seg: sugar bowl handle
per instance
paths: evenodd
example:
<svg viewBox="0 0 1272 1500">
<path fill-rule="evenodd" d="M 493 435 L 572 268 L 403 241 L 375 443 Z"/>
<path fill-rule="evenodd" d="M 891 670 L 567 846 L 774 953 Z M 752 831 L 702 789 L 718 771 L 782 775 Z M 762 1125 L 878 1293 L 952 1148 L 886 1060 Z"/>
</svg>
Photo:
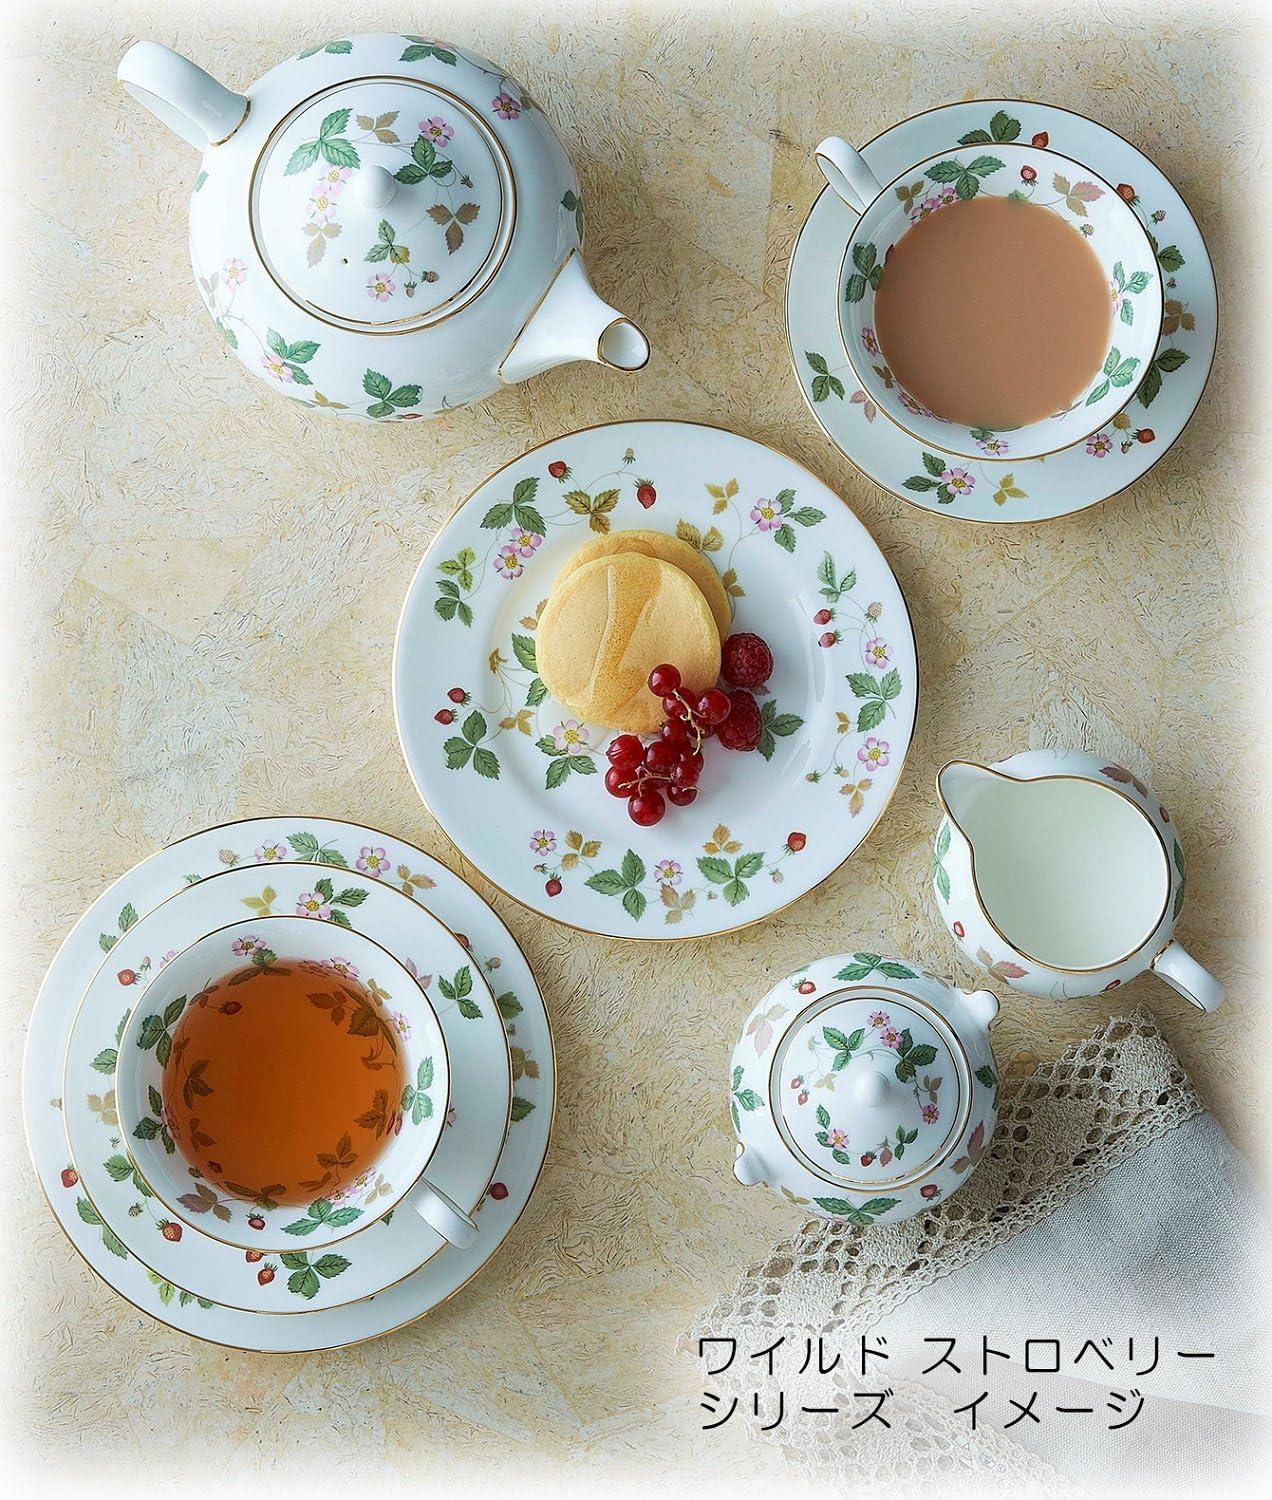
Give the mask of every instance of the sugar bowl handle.
<svg viewBox="0 0 1272 1500">
<path fill-rule="evenodd" d="M 847 206 L 858 214 L 862 213 L 882 190 L 883 186 L 858 152 L 841 137 L 828 137 L 819 143 L 814 152 L 815 159 L 829 185 Z"/>
</svg>

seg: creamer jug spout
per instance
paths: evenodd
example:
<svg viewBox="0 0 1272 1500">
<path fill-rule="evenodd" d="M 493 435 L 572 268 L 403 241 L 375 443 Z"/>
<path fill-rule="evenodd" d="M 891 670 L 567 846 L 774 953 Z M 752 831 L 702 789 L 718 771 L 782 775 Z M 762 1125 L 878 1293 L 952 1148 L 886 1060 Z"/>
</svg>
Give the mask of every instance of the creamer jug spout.
<svg viewBox="0 0 1272 1500">
<path fill-rule="evenodd" d="M 947 815 L 965 836 L 968 815 L 977 800 L 993 790 L 1002 778 L 990 769 L 975 762 L 956 760 L 946 764 L 937 775 L 938 794 Z"/>
</svg>

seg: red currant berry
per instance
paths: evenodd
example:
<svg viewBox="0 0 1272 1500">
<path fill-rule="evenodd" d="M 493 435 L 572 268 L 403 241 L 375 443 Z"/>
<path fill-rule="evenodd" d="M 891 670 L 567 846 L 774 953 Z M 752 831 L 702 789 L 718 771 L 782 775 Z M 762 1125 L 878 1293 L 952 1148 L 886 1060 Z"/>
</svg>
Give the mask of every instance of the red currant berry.
<svg viewBox="0 0 1272 1500">
<path fill-rule="evenodd" d="M 701 769 L 701 756 L 694 756 L 677 761 L 672 774 L 673 785 L 684 788 L 696 787 L 700 779 Z"/>
<path fill-rule="evenodd" d="M 684 721 L 679 719 L 672 719 L 664 722 L 660 728 L 660 736 L 663 741 L 678 749 L 683 746 L 687 746 L 689 741 L 688 731 Z"/>
<path fill-rule="evenodd" d="M 611 766 L 607 771 L 604 778 L 605 790 L 613 796 L 621 798 L 630 797 L 638 785 L 634 768 L 623 766 Z"/>
<path fill-rule="evenodd" d="M 663 795 L 657 789 L 649 789 L 634 796 L 629 800 L 628 807 L 629 816 L 638 826 L 651 827 L 658 823 L 664 815 L 665 805 Z"/>
<path fill-rule="evenodd" d="M 716 726 L 723 722 L 729 715 L 731 705 L 729 697 L 717 687 L 707 690 L 696 702 L 696 716 L 706 724 Z"/>
<path fill-rule="evenodd" d="M 674 665 L 663 663 L 652 669 L 648 678 L 648 685 L 651 692 L 660 697 L 664 698 L 677 692 L 681 685 L 681 675 Z"/>
<path fill-rule="evenodd" d="M 684 720 L 689 716 L 690 710 L 688 704 L 680 697 L 669 694 L 663 697 L 662 704 L 665 715 L 671 720 Z"/>
<path fill-rule="evenodd" d="M 674 805 L 678 807 L 685 807 L 691 805 L 695 800 L 698 794 L 696 786 L 682 786 L 674 783 L 666 788 L 666 797 Z"/>
<path fill-rule="evenodd" d="M 649 771 L 659 775 L 670 773 L 677 762 L 677 751 L 675 747 L 660 739 L 652 742 L 644 751 L 644 765 Z"/>
<path fill-rule="evenodd" d="M 644 746 L 638 737 L 632 734 L 624 734 L 615 738 L 609 746 L 606 753 L 611 765 L 629 767 L 639 765 L 644 754 Z"/>
</svg>

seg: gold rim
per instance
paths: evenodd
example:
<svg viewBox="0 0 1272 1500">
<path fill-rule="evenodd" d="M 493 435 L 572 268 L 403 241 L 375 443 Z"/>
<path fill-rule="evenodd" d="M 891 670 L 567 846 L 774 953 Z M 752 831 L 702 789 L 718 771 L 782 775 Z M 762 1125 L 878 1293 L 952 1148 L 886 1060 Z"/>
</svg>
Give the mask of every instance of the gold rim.
<svg viewBox="0 0 1272 1500">
<path fill-rule="evenodd" d="M 1144 470 L 1117 488 L 1072 510 L 1015 522 L 1001 518 L 972 516 L 954 513 L 944 515 L 899 492 L 864 469 L 821 420 L 801 378 L 792 337 L 790 311 L 792 287 L 792 274 L 800 243 L 821 197 L 832 189 L 826 183 L 811 204 L 793 244 L 787 268 L 785 304 L 788 359 L 800 396 L 817 426 L 835 449 L 863 478 L 889 496 L 932 516 L 962 524 L 994 526 L 1039 525 L 1056 523 L 1083 513 L 1119 496 L 1154 470 L 1175 447 L 1201 402 L 1211 378 L 1218 341 L 1220 317 L 1218 286 L 1204 234 L 1183 193 L 1152 158 L 1107 126 L 1079 112 L 1029 99 L 989 99 L 957 102 L 918 111 L 891 124 L 858 147 L 861 152 L 895 130 L 918 119 L 969 103 L 1006 106 L 1024 106 L 1067 114 L 1108 132 L 1136 153 L 1155 170 L 1176 194 L 1196 229 L 1208 269 L 1215 308 L 1215 337 L 1204 377 L 1193 405 L 1183 420 L 1176 435 Z"/>
<path fill-rule="evenodd" d="M 498 913 L 464 878 L 444 861 L 397 835 L 370 824 L 311 814 L 284 814 L 277 815 L 277 821 L 315 821 L 359 832 L 369 832 L 393 840 L 446 870 L 470 891 L 492 917 L 525 964 L 542 1008 L 552 1069 L 552 1095 L 542 1153 L 524 1202 L 498 1242 L 469 1275 L 449 1292 L 419 1312 L 392 1326 L 358 1338 L 342 1340 L 326 1345 L 287 1349 L 261 1349 L 253 1345 L 242 1346 L 217 1339 L 167 1320 L 154 1310 L 139 1303 L 118 1288 L 96 1267 L 65 1226 L 45 1185 L 31 1140 L 29 1101 L 27 1096 L 28 1060 L 31 1043 L 31 1032 L 29 1024 L 24 1050 L 22 1081 L 22 1114 L 24 1135 L 37 1182 L 56 1223 L 72 1248 L 92 1273 L 113 1293 L 161 1326 L 181 1332 L 215 1346 L 233 1349 L 239 1352 L 274 1354 L 315 1353 L 356 1346 L 397 1331 L 419 1321 L 456 1296 L 489 1265 L 510 1237 L 533 1196 L 543 1172 L 554 1131 L 558 1086 L 555 1039 L 549 1012 L 526 954 Z M 226 829 L 276 821 L 274 817 L 258 817 L 230 820 L 198 830 L 161 847 L 161 851 L 176 848 L 197 838 Z M 89 909 L 120 887 L 143 865 L 155 857 L 153 853 L 132 866 L 108 885 Z M 50 970 L 54 967 L 79 926 L 78 921 L 59 945 L 50 963 Z M 44 992 L 47 975 L 37 995 L 36 1010 Z M 306 861 L 285 861 L 279 863 L 302 864 Z M 226 1308 L 230 1313 L 243 1310 Z"/>
<path fill-rule="evenodd" d="M 1097 974 L 1116 968 L 1138 954 L 1160 928 L 1168 913 L 1174 884 L 1169 853 L 1155 822 L 1135 798 L 1118 788 L 1077 773 L 1058 773 L 1032 777 L 1014 777 L 993 767 L 957 759 L 946 763 L 938 774 L 936 784 L 937 796 L 945 815 L 967 845 L 971 884 L 980 910 L 995 933 L 1008 948 L 1041 968 L 1063 974 Z M 1044 781 L 1081 781 L 1127 801 L 1147 822 L 1158 842 L 1167 878 L 1162 909 L 1139 943 L 1122 956 L 1098 965 L 1081 968 L 1068 967 L 1044 960 L 1028 952 L 1003 933 L 991 914 L 977 882 L 975 867 L 975 854 L 972 842 L 945 800 L 940 784 L 940 775 L 951 766 L 967 766 L 1016 785 L 1037 783 Z"/>
<path fill-rule="evenodd" d="M 643 332 L 635 322 L 628 317 L 620 315 L 607 324 L 598 337 L 597 342 L 597 362 L 609 368 L 625 373 L 636 373 L 645 368 L 648 364 L 652 355 L 652 348 Z M 639 365 L 633 366 L 620 365 L 609 359 L 602 352 L 603 342 L 611 330 L 624 324 L 630 327 L 646 342 L 647 350 L 645 357 Z"/>
<path fill-rule="evenodd" d="M 509 1066 L 509 1098 L 507 1112 L 505 1116 L 499 1150 L 497 1153 L 485 1185 L 477 1197 L 473 1206 L 467 1212 L 472 1214 L 480 1204 L 494 1178 L 494 1173 L 497 1167 L 499 1158 L 506 1144 L 511 1122 L 511 1103 L 514 1086 L 512 1076 L 511 1056 L 506 1033 L 504 1029 L 496 1007 L 495 1012 L 496 1018 L 500 1020 L 500 1029 Z M 443 1250 L 447 1248 L 449 1243 L 444 1236 L 438 1236 L 444 1241 L 418 1264 L 393 1281 L 378 1289 L 373 1293 L 365 1293 L 362 1297 L 350 1298 L 344 1302 L 325 1305 L 323 1310 L 350 1305 L 365 1298 L 377 1295 L 393 1286 L 397 1285 L 411 1275 L 425 1266 Z M 225 1240 L 209 1231 L 205 1230 L 200 1226 L 192 1224 L 180 1214 L 176 1212 L 158 1192 L 152 1188 L 151 1190 L 153 1194 L 168 1212 L 174 1214 L 176 1218 L 197 1232 L 204 1234 L 208 1237 L 234 1250 L 258 1247 L 247 1247 L 237 1243 Z M 232 1310 L 268 1316 L 295 1316 L 311 1309 L 260 1309 L 239 1304 L 217 1303 L 216 1305 L 228 1308 Z M 64 1051 L 63 1064 L 63 1127 L 66 1138 L 67 1145 L 72 1161 L 76 1159 L 75 1154 L 70 1142 L 69 1129 L 66 1123 L 66 1117 L 64 1100 L 66 1096 L 66 1079 L 67 1057 L 65 1053 L 69 1052 L 70 1032 L 68 1031 L 67 1049 Z M 393 887 L 388 886 L 383 888 L 394 892 L 394 894 L 410 902 L 421 911 L 426 912 L 438 925 L 443 927 L 449 933 L 450 929 L 430 912 L 409 896 Z M 400 1205 L 402 1199 L 399 1199 L 397 1204 L 392 1204 L 385 1208 L 382 1213 L 368 1223 L 361 1226 L 356 1230 L 351 1230 L 349 1234 L 340 1236 L 340 1240 L 347 1239 L 367 1228 L 371 1227 L 378 1222 L 395 1207 Z M 103 1225 L 107 1222 L 102 1214 L 81 1175 L 80 1182 L 84 1195 L 103 1220 Z M 312 862 L 296 861 L 279 861 L 278 863 L 317 869 L 327 869 L 331 867 L 313 864 Z M 140 1253 L 130 1248 L 130 1253 L 136 1258 L 138 1262 L 156 1275 L 160 1274 Z M 147 916 L 151 915 L 178 895 L 183 894 L 183 891 L 179 891 L 150 909 L 144 914 Z M 171 1282 L 170 1277 L 162 1277 L 179 1290 L 187 1291 L 191 1295 L 197 1298 L 203 1295 L 176 1282 Z M 381 944 L 365 934 L 359 934 L 375 946 L 380 948 L 391 958 L 395 957 Z M 210 880 L 229 874 L 237 873 L 236 869 L 218 872 L 215 876 L 206 877 L 198 884 L 203 884 Z M 283 1250 L 260 1247 L 262 1255 L 283 1255 Z M 108 960 L 108 955 L 95 972 L 86 989 L 92 985 Z M 84 998 L 82 996 L 80 1004 L 77 1008 L 75 1016 L 72 1020 L 71 1030 L 73 1030 L 83 1006 Z M 407 1190 L 408 1194 L 418 1183 L 429 1163 L 426 1162 L 425 1167 Z M 448 1076 L 450 1071 L 449 1060 L 449 1052 L 446 1048 L 445 1038 L 443 1034 L 442 1043 L 447 1060 Z M 273 866 L 253 865 L 243 865 L 237 869 L 270 868 Z M 439 1131 L 438 1141 L 434 1145 L 429 1157 L 430 1163 L 440 1143 L 441 1136 Z M 282 919 L 278 914 L 273 917 L 264 917 L 256 920 L 263 921 L 278 920 Z M 132 1161 L 132 1154 L 125 1141 L 123 1148 Z M 326 1244 L 338 1243 L 341 1241 L 330 1241 Z M 394 958 L 394 962 L 399 962 L 399 967 L 402 967 L 399 961 Z M 234 923 L 227 926 L 235 926 L 240 924 Z M 428 1001 L 431 1010 L 432 1002 Z M 222 928 L 215 931 L 226 930 Z M 438 1025 L 440 1031 L 440 1019 Z M 429 997 L 425 996 L 426 1002 Z M 195 946 L 191 944 L 186 947 Z M 390 838 L 390 835 L 383 835 Z M 204 934 L 207 936 L 212 934 Z"/>
<path fill-rule="evenodd" d="M 248 229 L 255 255 L 277 290 L 302 313 L 336 330 L 371 336 L 400 336 L 439 326 L 478 299 L 493 281 L 510 249 L 516 225 L 517 203 L 515 180 L 503 143 L 472 106 L 444 86 L 406 75 L 380 74 L 355 77 L 327 85 L 300 101 L 278 120 L 263 141 L 252 164 L 247 191 Z M 507 227 L 467 282 L 435 309 L 448 308 L 438 316 L 427 315 L 397 320 L 398 327 L 335 318 L 312 304 L 299 300 L 278 277 L 259 240 L 255 207 L 258 185 L 267 156 L 280 133 L 312 103 L 325 96 L 361 83 L 404 83 L 444 97 L 473 123 L 490 153 L 499 180 Z M 480 279 L 483 284 L 466 298 L 464 294 Z"/>
<path fill-rule="evenodd" d="M 401 1203 L 408 1194 L 419 1184 L 440 1145 L 445 1121 L 445 1114 L 451 1104 L 451 1066 L 449 1052 L 439 1018 L 430 999 L 400 960 L 378 941 L 367 934 L 351 928 L 355 935 L 379 950 L 399 969 L 408 976 L 420 991 L 433 1018 L 438 1031 L 447 1071 L 447 1085 L 445 1093 L 445 1106 L 441 1112 L 442 1124 L 423 1164 L 416 1176 L 393 1202 L 386 1205 L 384 1209 L 366 1223 L 332 1240 L 323 1241 L 323 1247 L 339 1243 L 376 1224 Z M 151 1189 L 158 1203 L 178 1220 L 216 1242 L 235 1249 L 260 1249 L 264 1254 L 281 1255 L 286 1247 L 270 1246 L 263 1243 L 258 1246 L 228 1239 L 188 1219 L 167 1200 L 153 1185 Z M 256 918 L 246 918 L 211 929 L 180 950 L 173 962 L 183 957 L 201 942 L 233 929 L 247 924 L 258 925 L 268 922 L 291 921 L 301 921 L 306 919 L 280 913 Z M 128 1137 L 132 1135 L 122 1113 L 119 1109 L 120 1095 L 118 1080 L 116 1086 L 116 1107 L 120 1117 L 121 1132 L 125 1138 L 122 1143 L 123 1150 L 151 1187 L 150 1178 L 140 1167 L 128 1142 Z M 139 997 L 123 1035 L 127 1036 L 132 1026 L 132 1017 L 138 1015 L 142 1000 L 154 983 L 153 979 Z M 66 1070 L 69 1065 L 69 1055 L 70 1036 L 64 1053 L 63 1072 L 63 1098 L 67 1092 L 67 1077 Z M 107 955 L 86 988 L 91 988 L 108 960 Z M 82 1009 L 83 999 L 74 1019 L 78 1020 Z M 159 908 L 154 908 L 147 916 L 153 915 Z M 123 1036 L 119 1046 L 122 1053 Z M 225 874 L 234 873 L 226 870 Z M 73 1021 L 72 1032 L 75 1025 Z"/>
<path fill-rule="evenodd" d="M 917 640 L 907 598 L 884 553 L 845 498 L 810 470 L 771 446 L 714 423 L 663 418 L 640 418 L 623 421 L 589 424 L 528 448 L 488 475 L 455 505 L 426 548 L 408 586 L 399 615 L 391 666 L 393 710 L 398 741 L 408 773 L 424 808 L 455 849 L 459 857 L 477 869 L 486 882 L 524 910 L 546 918 L 572 931 L 620 942 L 641 944 L 690 942 L 743 932 L 773 917 L 816 890 L 836 875 L 871 835 L 884 816 L 898 788 L 913 741 L 917 721 L 921 677 Z M 468 856 L 430 806 L 406 752 L 396 689 L 398 664 L 406 609 L 432 552 L 455 517 L 473 497 L 510 468 L 532 454 L 574 437 L 604 428 L 667 424 L 715 431 L 756 444 L 827 490 L 858 520 L 893 578 L 909 627 L 915 661 L 914 707 L 907 733 L 907 743 L 892 786 L 874 818 L 848 853 L 816 882 L 764 914 L 739 924 L 699 934 L 651 935 L 605 933 L 570 922 L 528 902 L 506 890 Z"/>
<path fill-rule="evenodd" d="M 1125 206 L 1126 213 L 1145 241 L 1145 253 L 1153 265 L 1153 273 L 1159 289 L 1162 307 L 1150 354 L 1141 374 L 1119 407 L 1089 431 L 1067 443 L 1043 452 L 1002 456 L 963 452 L 942 443 L 931 443 L 951 456 L 979 462 L 1009 464 L 1039 460 L 1058 454 L 1083 442 L 1126 410 L 1143 384 L 1162 336 L 1164 321 L 1165 286 L 1158 261 L 1145 228 L 1139 218 L 1111 184 L 1090 166 L 1062 153 L 1045 148 L 1034 148 L 1042 155 L 1070 164 L 1101 183 L 1110 195 Z M 836 292 L 837 314 L 840 336 L 848 364 L 859 387 L 865 387 L 844 331 L 843 314 L 839 290 L 844 281 L 844 272 L 858 231 L 865 218 L 890 189 L 931 162 L 948 155 L 952 147 L 920 159 L 904 172 L 892 178 L 858 216 L 857 227 L 847 241 L 840 266 Z M 883 416 L 920 444 L 927 444 L 928 440 L 912 430 L 875 398 L 875 406 Z M 1003 147 L 1016 146 L 1016 142 L 996 143 Z"/>
<path fill-rule="evenodd" d="M 932 1175 L 956 1150 L 970 1120 L 972 1109 L 973 1077 L 970 1059 L 962 1040 L 934 1006 L 918 997 L 892 986 L 861 983 L 845 986 L 811 1002 L 788 1023 L 783 1042 L 775 1052 L 769 1070 L 769 1098 L 773 1121 L 781 1138 L 793 1155 L 817 1177 L 828 1184 L 863 1192 L 887 1189 L 901 1189 Z M 784 1116 L 777 1106 L 778 1071 L 796 1031 L 810 1017 L 846 996 L 895 995 L 912 1008 L 926 1013 L 929 1023 L 945 1041 L 957 1065 L 961 1058 L 960 1079 L 962 1099 L 957 1127 L 949 1132 L 941 1151 L 906 1176 L 862 1182 L 853 1178 L 831 1176 L 813 1163 L 786 1128 Z"/>
</svg>

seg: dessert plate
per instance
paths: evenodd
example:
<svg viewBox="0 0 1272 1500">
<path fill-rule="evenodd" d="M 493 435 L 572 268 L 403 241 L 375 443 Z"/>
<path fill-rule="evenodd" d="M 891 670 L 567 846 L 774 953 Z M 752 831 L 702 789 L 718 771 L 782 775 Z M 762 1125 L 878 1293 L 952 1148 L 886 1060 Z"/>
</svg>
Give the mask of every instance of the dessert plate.
<svg viewBox="0 0 1272 1500">
<path fill-rule="evenodd" d="M 281 1353 L 327 1349 L 372 1338 L 423 1316 L 455 1293 L 482 1269 L 517 1222 L 537 1182 L 547 1149 L 555 1098 L 555 1070 L 550 1023 L 531 970 L 512 935 L 482 899 L 446 866 L 402 840 L 356 824 L 330 819 L 283 817 L 248 820 L 202 831 L 156 852 L 120 878 L 95 901 L 70 931 L 49 968 L 28 1027 L 23 1079 L 24 1122 L 37 1175 L 62 1228 L 88 1264 L 113 1288 L 140 1309 L 174 1328 L 229 1347 Z M 293 861 L 325 864 L 336 882 L 356 870 L 420 903 L 446 923 L 490 982 L 509 1042 L 514 1082 L 510 1129 L 492 1181 L 476 1215 L 482 1234 L 468 1251 L 447 1246 L 417 1271 L 373 1297 L 335 1307 L 314 1307 L 298 1318 L 243 1311 L 196 1296 L 147 1268 L 129 1247 L 133 1229 L 123 1239 L 106 1226 L 80 1187 L 78 1167 L 68 1156 L 62 1114 L 61 1073 L 69 1026 L 80 997 L 103 957 L 157 903 L 213 874 L 242 866 L 269 866 L 256 874 L 268 880 Z M 115 1106 L 104 1076 L 96 1097 L 108 1112 Z"/>
<path fill-rule="evenodd" d="M 463 502 L 425 553 L 405 601 L 394 654 L 394 702 L 404 754 L 420 795 L 458 848 L 491 882 L 528 907 L 574 928 L 617 937 L 667 941 L 728 932 L 771 915 L 823 881 L 851 854 L 879 818 L 897 782 L 914 728 L 918 664 L 906 602 L 882 554 L 847 505 L 808 471 L 768 447 L 718 428 L 681 422 L 637 421 L 595 427 L 558 438 L 511 461 Z M 708 740 L 697 801 L 645 829 L 630 822 L 625 803 L 604 791 L 605 750 L 613 732 L 579 721 L 548 696 L 536 669 L 535 627 L 558 572 L 582 541 L 626 528 L 677 534 L 717 566 L 733 605 L 735 630 L 757 632 L 770 643 L 776 664 L 762 708 L 765 733 L 757 752 L 734 752 Z"/>
<path fill-rule="evenodd" d="M 386 949 L 414 973 L 435 1008 L 450 1064 L 452 1108 L 427 1175 L 468 1214 L 482 1201 L 507 1134 L 511 1099 L 509 1052 L 492 991 L 462 946 L 441 922 L 408 896 L 366 875 L 305 865 L 287 863 L 267 872 L 251 867 L 224 872 L 187 888 L 156 907 L 114 943 L 86 988 L 67 1043 L 62 1095 L 67 1138 L 83 1195 L 106 1229 L 126 1242 L 147 1269 L 181 1290 L 251 1312 L 298 1313 L 371 1295 L 416 1270 L 444 1247 L 445 1241 L 407 1207 L 319 1252 L 309 1253 L 301 1230 L 285 1255 L 271 1253 L 278 1240 L 262 1239 L 263 1255 L 227 1242 L 219 1228 L 248 1221 L 249 1204 L 217 1198 L 208 1183 L 190 1181 L 189 1192 L 167 1210 L 137 1168 L 113 1101 L 116 1048 L 131 1010 L 145 1003 L 146 985 L 172 956 L 247 909 L 267 947 L 276 916 L 308 911 L 318 897 L 314 919 L 349 927 Z M 423 1009 L 409 994 L 394 994 L 385 1001 L 401 1030 Z M 369 1221 L 387 1184 L 373 1172 L 356 1194 Z M 302 1226 L 308 1216 L 299 1209 L 292 1217 Z M 164 1140 L 161 1115 L 154 1122 Z"/>
<path fill-rule="evenodd" d="M 1100 171 L 1134 207 L 1155 246 L 1165 291 L 1162 336 L 1150 369 L 1131 404 L 1097 433 L 1054 454 L 1017 463 L 973 460 L 946 453 L 937 445 L 919 442 L 882 414 L 856 382 L 839 329 L 845 279 L 855 268 L 843 265 L 857 216 L 827 187 L 815 201 L 795 243 L 787 280 L 787 327 L 794 370 L 810 410 L 831 441 L 858 469 L 902 500 L 956 519 L 1012 523 L 1051 519 L 1082 510 L 1121 491 L 1153 467 L 1177 439 L 1202 397 L 1218 336 L 1215 278 L 1202 234 L 1180 195 L 1153 162 L 1107 127 L 1064 109 L 1017 100 L 980 100 L 935 108 L 896 124 L 860 150 L 879 180 L 887 182 L 915 162 L 960 142 L 1046 145 L 1079 161 L 1098 162 Z M 869 343 L 853 356 L 878 356 Z"/>
</svg>

